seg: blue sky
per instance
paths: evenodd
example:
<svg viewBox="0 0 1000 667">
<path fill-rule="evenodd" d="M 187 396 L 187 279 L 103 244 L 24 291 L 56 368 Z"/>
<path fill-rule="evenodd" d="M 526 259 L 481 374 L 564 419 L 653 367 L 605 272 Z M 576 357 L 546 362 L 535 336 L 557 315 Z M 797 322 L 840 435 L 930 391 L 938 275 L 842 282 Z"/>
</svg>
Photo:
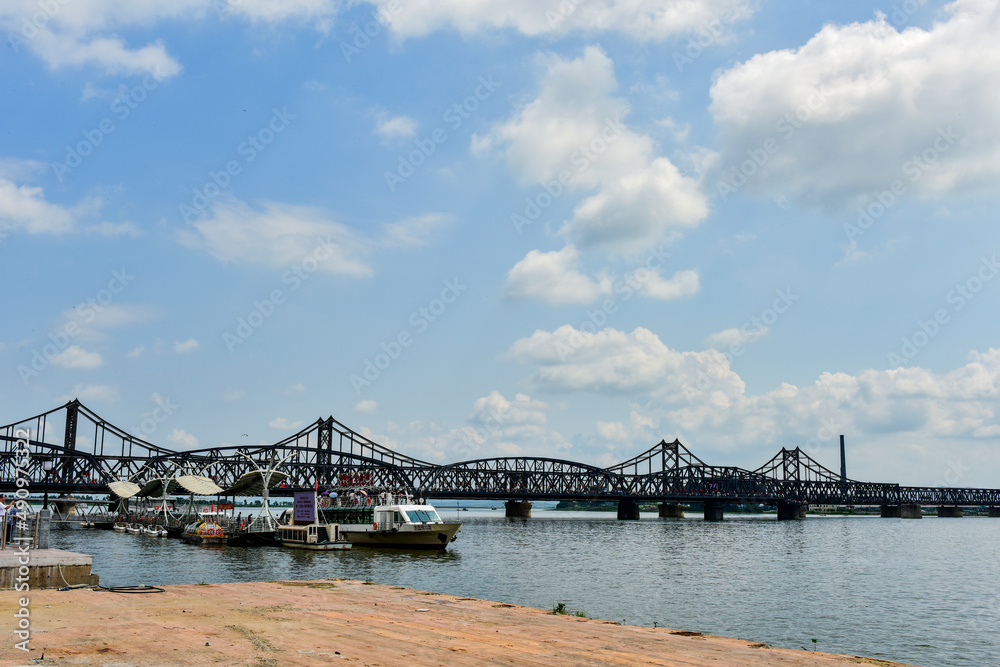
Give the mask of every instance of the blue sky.
<svg viewBox="0 0 1000 667">
<path fill-rule="evenodd" d="M 180 449 L 277 440 L 327 414 L 399 451 L 437 462 L 506 455 L 547 456 L 609 465 L 676 436 L 711 463 L 757 468 L 782 446 L 800 446 L 833 469 L 838 465 L 837 434 L 846 434 L 851 477 L 900 483 L 997 486 L 1000 373 L 995 180 L 1000 169 L 998 12 L 987 2 L 638 1 L 376 0 L 372 2 L 185 0 L 169 4 L 115 0 L 12 0 L 1 7 L 0 268 L 4 325 L 0 331 L 0 422 L 15 421 L 77 397 L 108 420 L 160 445 Z"/>
</svg>

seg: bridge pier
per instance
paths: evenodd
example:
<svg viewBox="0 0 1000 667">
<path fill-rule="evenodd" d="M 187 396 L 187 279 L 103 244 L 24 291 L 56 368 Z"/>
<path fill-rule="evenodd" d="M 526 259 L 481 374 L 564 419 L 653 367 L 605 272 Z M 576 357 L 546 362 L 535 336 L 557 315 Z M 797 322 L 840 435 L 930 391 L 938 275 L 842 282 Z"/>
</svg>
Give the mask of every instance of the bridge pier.
<svg viewBox="0 0 1000 667">
<path fill-rule="evenodd" d="M 627 499 L 618 500 L 617 511 L 617 518 L 620 520 L 637 520 L 640 518 L 639 507 L 637 503 L 633 500 Z"/>
<path fill-rule="evenodd" d="M 715 501 L 705 501 L 703 504 L 703 516 L 705 521 L 721 521 L 724 519 L 723 512 L 723 507 L 722 503 Z"/>
<path fill-rule="evenodd" d="M 1000 507 L 990 506 L 988 509 L 988 517 L 995 518 L 1000 518 Z"/>
<path fill-rule="evenodd" d="M 793 520 L 797 520 L 805 518 L 806 512 L 808 505 L 796 502 L 791 502 L 779 501 L 777 504 L 777 519 L 780 521 Z"/>
<path fill-rule="evenodd" d="M 660 518 L 684 518 L 684 506 L 679 503 L 661 503 L 658 507 L 658 514 Z"/>
<path fill-rule="evenodd" d="M 899 506 L 900 514 L 900 518 L 907 519 L 921 519 L 923 515 L 921 506 L 916 503 L 904 503 Z"/>
<path fill-rule="evenodd" d="M 505 516 L 512 518 L 531 518 L 531 513 L 532 503 L 528 501 L 521 501 L 511 500 L 505 502 Z"/>
<path fill-rule="evenodd" d="M 943 518 L 959 518 L 965 516 L 962 507 L 954 506 L 939 506 L 937 510 L 937 516 Z"/>
<path fill-rule="evenodd" d="M 883 518 L 901 518 L 901 505 L 884 504 L 879 507 L 881 511 L 880 516 Z"/>
</svg>

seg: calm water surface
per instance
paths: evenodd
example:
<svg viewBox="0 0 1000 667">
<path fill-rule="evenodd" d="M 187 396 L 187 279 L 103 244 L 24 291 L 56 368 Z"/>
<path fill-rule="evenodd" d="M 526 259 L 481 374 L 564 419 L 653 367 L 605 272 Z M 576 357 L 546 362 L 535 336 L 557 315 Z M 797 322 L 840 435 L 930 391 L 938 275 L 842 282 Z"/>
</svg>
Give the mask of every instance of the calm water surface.
<svg viewBox="0 0 1000 667">
<path fill-rule="evenodd" d="M 788 647 L 819 650 L 903 661 L 928 667 L 1000 665 L 1000 520 L 984 518 L 902 520 L 867 517 L 811 517 L 799 522 L 778 522 L 772 517 L 727 516 L 723 523 L 705 523 L 698 518 L 660 519 L 653 514 L 626 523 L 607 513 L 571 513 L 536 509 L 532 519 L 506 519 L 501 510 L 440 511 L 446 520 L 458 516 L 465 523 L 457 541 L 444 553 L 402 552 L 358 548 L 345 552 L 313 553 L 271 548 L 198 547 L 171 540 L 89 530 L 53 531 L 52 547 L 94 554 L 94 569 L 104 585 L 180 584 L 345 577 L 551 609 L 558 601 L 591 617 L 732 636 Z"/>
</svg>

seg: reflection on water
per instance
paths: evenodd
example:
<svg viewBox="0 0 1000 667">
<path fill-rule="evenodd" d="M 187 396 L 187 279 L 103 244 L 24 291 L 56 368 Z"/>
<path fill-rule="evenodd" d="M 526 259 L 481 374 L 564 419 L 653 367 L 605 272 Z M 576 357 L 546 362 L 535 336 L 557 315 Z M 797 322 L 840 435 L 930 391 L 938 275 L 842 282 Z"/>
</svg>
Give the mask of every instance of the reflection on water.
<svg viewBox="0 0 1000 667">
<path fill-rule="evenodd" d="M 660 519 L 644 514 L 642 521 L 617 521 L 614 514 L 535 511 L 532 519 L 505 519 L 501 511 L 462 511 L 463 530 L 447 552 L 404 551 L 357 548 L 346 551 L 314 552 L 269 548 L 198 547 L 175 540 L 87 530 L 53 532 L 52 546 L 94 555 L 94 568 L 105 586 L 325 578 L 350 578 L 548 608 L 560 601 L 593 617 L 721 634 L 795 648 L 812 648 L 815 637 L 819 650 L 899 660 L 929 667 L 1000 665 L 1000 592 L 995 583 L 1000 572 L 1000 521 L 983 518 L 902 520 L 859 517 L 812 517 L 800 522 L 776 522 L 773 517 L 727 517 L 723 523 L 707 523 L 697 519 Z"/>
</svg>

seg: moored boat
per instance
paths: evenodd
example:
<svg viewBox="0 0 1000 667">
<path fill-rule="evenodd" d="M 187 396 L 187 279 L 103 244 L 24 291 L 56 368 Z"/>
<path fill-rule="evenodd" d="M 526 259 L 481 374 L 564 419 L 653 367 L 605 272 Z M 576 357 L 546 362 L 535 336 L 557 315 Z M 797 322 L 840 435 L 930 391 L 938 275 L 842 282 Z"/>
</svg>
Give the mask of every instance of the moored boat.
<svg viewBox="0 0 1000 667">
<path fill-rule="evenodd" d="M 343 550 L 352 548 L 352 542 L 342 535 L 339 524 L 325 524 L 314 523 L 301 525 L 284 525 L 279 527 L 275 537 L 282 546 L 301 549 L 322 551 L 331 550 Z"/>
<path fill-rule="evenodd" d="M 220 524 L 208 521 L 200 521 L 187 525 L 181 535 L 182 539 L 192 544 L 221 545 L 226 544 L 228 539 L 223 528 Z"/>
<path fill-rule="evenodd" d="M 192 544 L 219 545 L 227 544 L 229 537 L 220 520 L 221 513 L 213 508 L 201 512 L 196 520 L 186 526 L 181 534 L 182 539 Z"/>
<path fill-rule="evenodd" d="M 123 522 L 115 522 L 113 525 L 114 532 L 123 533 L 127 532 L 127 524 Z"/>
<path fill-rule="evenodd" d="M 355 546 L 403 548 L 408 549 L 444 549 L 450 544 L 461 529 L 462 522 L 444 522 L 432 505 L 413 501 L 407 496 L 394 496 L 386 491 L 373 499 L 363 492 L 348 498 L 334 498 L 321 503 L 317 509 L 316 524 L 338 524 L 340 533 Z"/>
</svg>

